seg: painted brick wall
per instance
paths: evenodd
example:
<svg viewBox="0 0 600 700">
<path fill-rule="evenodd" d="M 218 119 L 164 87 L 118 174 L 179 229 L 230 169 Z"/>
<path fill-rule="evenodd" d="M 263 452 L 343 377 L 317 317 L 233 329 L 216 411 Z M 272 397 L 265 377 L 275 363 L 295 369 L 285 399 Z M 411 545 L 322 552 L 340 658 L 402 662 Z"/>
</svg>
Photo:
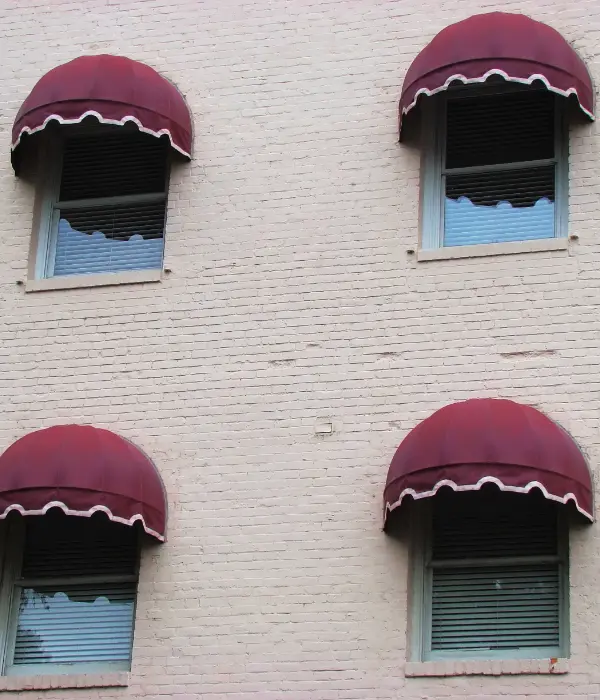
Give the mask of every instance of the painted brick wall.
<svg viewBox="0 0 600 700">
<path fill-rule="evenodd" d="M 599 527 L 571 531 L 571 672 L 565 675 L 462 676 L 442 679 L 405 677 L 408 570 L 406 544 L 380 532 L 380 500 L 388 464 L 398 443 L 410 428 L 441 405 L 474 396 L 503 396 L 542 408 L 574 435 L 597 471 L 600 467 L 600 173 L 600 131 L 594 125 L 577 126 L 571 136 L 571 231 L 581 237 L 565 252 L 417 263 L 406 251 L 418 242 L 419 151 L 397 144 L 397 101 L 404 72 L 420 48 L 443 26 L 476 12 L 500 9 L 527 13 L 558 28 L 582 55 L 600 82 L 600 9 L 596 1 L 352 0 L 172 0 L 5 0 L 0 5 L 0 230 L 0 450 L 25 433 L 55 423 L 78 422 L 107 427 L 134 441 L 153 457 L 166 483 L 170 501 L 168 544 L 144 551 L 131 681 L 127 688 L 8 692 L 6 698 L 233 700 L 472 699 L 542 700 L 600 698 L 600 604 L 596 588 L 600 575 Z M 81 53 L 118 53 L 147 62 L 176 83 L 187 98 L 195 120 L 195 158 L 172 173 L 165 266 L 173 270 L 164 283 L 26 294 L 17 282 L 26 276 L 34 191 L 26 181 L 14 178 L 9 163 L 10 128 L 19 105 L 43 72 Z M 315 436 L 315 424 L 331 419 L 333 435 Z"/>
</svg>

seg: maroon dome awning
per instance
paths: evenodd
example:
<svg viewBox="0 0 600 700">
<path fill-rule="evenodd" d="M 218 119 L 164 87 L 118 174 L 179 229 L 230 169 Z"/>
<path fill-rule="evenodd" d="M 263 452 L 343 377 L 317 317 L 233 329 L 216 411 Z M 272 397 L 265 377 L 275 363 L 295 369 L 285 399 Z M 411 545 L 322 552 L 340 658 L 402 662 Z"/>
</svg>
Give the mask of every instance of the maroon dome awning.
<svg viewBox="0 0 600 700">
<path fill-rule="evenodd" d="M 456 491 L 475 491 L 490 482 L 504 491 L 527 493 L 537 487 L 546 498 L 563 504 L 572 501 L 579 512 L 589 520 L 594 521 L 592 481 L 586 461 L 573 439 L 559 426 L 534 408 L 503 399 L 472 399 L 443 407 L 415 427 L 404 439 L 398 448 L 391 463 L 384 492 L 384 523 L 391 511 L 399 507 L 407 496 L 418 499 L 434 496 L 440 488 L 447 486 Z"/>
<path fill-rule="evenodd" d="M 161 479 L 151 460 L 131 443 L 110 431 L 89 426 L 61 425 L 29 433 L 12 444 L 0 457 L 0 518 L 5 518 L 10 511 L 17 511 L 24 515 L 44 515 L 51 507 L 61 508 L 67 515 L 88 517 L 97 512 L 103 512 L 113 521 L 132 526 L 138 520 L 147 533 L 160 541 L 165 540 L 166 512 L 166 497 Z"/>
<path fill-rule="evenodd" d="M 559 32 L 547 25 L 520 14 L 494 12 L 473 16 L 443 29 L 417 56 L 409 68 L 404 81 L 400 101 L 400 137 L 404 116 L 415 107 L 420 96 L 429 96 L 447 89 L 452 82 L 473 83 L 483 82 L 493 75 L 499 75 L 507 81 L 525 84 L 540 80 L 549 90 L 566 97 L 574 94 L 581 109 L 590 119 L 594 118 L 594 93 L 591 79 L 585 64 Z"/>
<path fill-rule="evenodd" d="M 40 131 L 51 121 L 67 124 L 79 123 L 88 116 L 93 116 L 103 124 L 123 125 L 129 122 L 135 123 L 142 132 L 158 137 L 167 136 L 173 148 L 187 158 L 191 158 L 192 136 L 192 126 L 190 113 L 184 99 L 175 86 L 149 66 L 125 57 L 108 55 L 80 56 L 49 71 L 37 82 L 19 110 L 13 126 L 12 135 L 13 165 L 22 136 Z"/>
</svg>

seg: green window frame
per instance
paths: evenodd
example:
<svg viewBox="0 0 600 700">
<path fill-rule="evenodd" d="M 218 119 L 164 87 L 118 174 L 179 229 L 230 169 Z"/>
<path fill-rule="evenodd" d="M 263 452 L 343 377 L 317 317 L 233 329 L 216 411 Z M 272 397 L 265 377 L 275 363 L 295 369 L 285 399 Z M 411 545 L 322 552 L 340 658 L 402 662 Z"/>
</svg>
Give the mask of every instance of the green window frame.
<svg viewBox="0 0 600 700">
<path fill-rule="evenodd" d="M 557 504 L 546 500 L 539 494 L 495 493 L 484 488 L 484 492 L 444 493 L 417 504 L 412 517 L 411 558 L 412 564 L 410 657 L 417 661 L 484 659 L 527 659 L 568 657 L 569 653 L 569 594 L 568 527 L 564 513 Z M 443 518 L 436 517 L 436 509 L 446 511 Z M 496 524 L 492 521 L 500 513 L 502 517 Z M 472 521 L 468 523 L 468 513 L 472 513 Z"/>
</svg>

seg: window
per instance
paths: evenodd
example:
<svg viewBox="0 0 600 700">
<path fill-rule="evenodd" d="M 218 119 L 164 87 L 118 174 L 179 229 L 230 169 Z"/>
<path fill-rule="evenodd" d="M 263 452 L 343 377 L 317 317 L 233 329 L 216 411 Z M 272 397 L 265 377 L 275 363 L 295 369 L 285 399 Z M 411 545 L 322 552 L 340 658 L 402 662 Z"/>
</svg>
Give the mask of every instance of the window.
<svg viewBox="0 0 600 700">
<path fill-rule="evenodd" d="M 549 91 L 513 86 L 464 86 L 451 89 L 426 103 L 425 142 L 431 144 L 424 152 L 423 226 L 422 245 L 423 249 L 563 237 L 567 236 L 567 143 L 561 100 Z"/>
<path fill-rule="evenodd" d="M 55 134 L 45 159 L 47 163 L 35 278 L 158 269 L 162 268 L 167 197 L 168 163 L 168 146 L 165 141 L 127 128 L 102 126 L 91 130 L 70 126 L 59 133 L 64 137 L 57 142 Z"/>
<path fill-rule="evenodd" d="M 544 499 L 541 495 L 501 493 L 492 487 L 480 492 L 468 493 L 441 493 L 424 505 L 416 524 L 414 586 L 413 652 L 417 660 L 495 658 L 550 658 L 568 655 L 568 569 L 567 538 L 555 504 Z"/>
<path fill-rule="evenodd" d="M 28 675 L 96 671 L 127 670 L 130 666 L 138 572 L 138 550 L 137 531 L 133 528 L 111 522 L 99 514 L 89 519 L 68 517 L 60 512 L 50 511 L 47 515 L 39 517 L 15 517 L 5 525 L 2 539 L 5 552 L 0 604 L 0 609 L 7 622 L 3 629 L 3 673 Z"/>
</svg>

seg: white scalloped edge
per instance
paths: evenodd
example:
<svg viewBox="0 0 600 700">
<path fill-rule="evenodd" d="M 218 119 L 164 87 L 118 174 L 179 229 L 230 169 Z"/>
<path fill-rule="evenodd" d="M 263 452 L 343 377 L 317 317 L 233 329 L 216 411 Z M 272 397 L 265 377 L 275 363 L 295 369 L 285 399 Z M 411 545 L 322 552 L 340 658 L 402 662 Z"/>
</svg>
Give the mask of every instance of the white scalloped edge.
<svg viewBox="0 0 600 700">
<path fill-rule="evenodd" d="M 576 496 L 572 493 L 568 493 L 563 496 L 559 496 L 549 493 L 542 483 L 536 481 L 532 481 L 522 487 L 506 485 L 499 478 L 492 476 L 484 476 L 475 483 L 467 485 L 459 485 L 450 480 L 444 479 L 437 482 L 431 490 L 418 492 L 411 488 L 404 489 L 397 500 L 392 504 L 386 501 L 384 516 L 384 523 L 391 512 L 401 505 L 402 500 L 407 496 L 411 496 L 416 500 L 435 496 L 441 488 L 447 486 L 456 492 L 475 491 L 480 489 L 485 484 L 491 483 L 496 485 L 501 491 L 527 494 L 534 488 L 539 489 L 545 498 L 565 505 L 571 500 L 579 512 L 591 522 L 594 522 L 594 516 L 579 506 Z"/>
<path fill-rule="evenodd" d="M 58 507 L 67 515 L 81 517 L 90 517 L 97 512 L 104 512 L 111 521 L 131 526 L 137 521 L 141 522 L 143 528 L 146 533 L 156 538 L 161 542 L 165 542 L 165 536 L 147 526 L 143 517 L 141 514 L 137 514 L 128 519 L 114 515 L 110 509 L 102 505 L 96 505 L 87 510 L 75 510 L 71 509 L 64 503 L 60 501 L 51 501 L 45 505 L 40 509 L 27 509 L 19 504 L 12 504 L 6 507 L 4 511 L 0 514 L 0 520 L 5 519 L 10 512 L 15 511 L 19 513 L 23 516 L 34 515 L 45 515 L 52 508 Z"/>
<path fill-rule="evenodd" d="M 564 97 L 574 94 L 577 98 L 581 110 L 593 121 L 595 120 L 594 114 L 586 109 L 582 104 L 576 88 L 572 87 L 565 91 L 554 87 L 544 75 L 540 74 L 533 74 L 526 78 L 520 78 L 512 76 L 500 69 L 491 69 L 478 78 L 468 78 L 461 74 L 455 74 L 446 79 L 443 85 L 433 89 L 421 88 L 416 92 L 413 101 L 406 107 L 402 109 L 402 116 L 406 115 L 416 104 L 421 95 L 431 96 L 448 89 L 451 83 L 458 80 L 464 84 L 479 83 L 485 82 L 491 76 L 496 75 L 501 77 L 508 82 L 514 82 L 527 85 L 531 85 L 534 81 L 538 80 L 543 82 L 548 90 Z"/>
<path fill-rule="evenodd" d="M 169 129 L 163 129 L 159 131 L 154 131 L 145 127 L 137 118 L 131 115 L 126 115 L 120 120 L 104 118 L 102 115 L 94 110 L 90 110 L 85 112 L 79 117 L 75 119 L 66 119 L 57 114 L 53 114 L 47 117 L 41 125 L 33 128 L 26 126 L 22 128 L 15 142 L 11 146 L 11 151 L 14 151 L 21 141 L 23 134 L 34 134 L 44 129 L 50 121 L 57 121 L 61 124 L 65 125 L 81 123 L 86 118 L 90 116 L 97 118 L 100 123 L 112 125 L 123 126 L 128 122 L 134 122 L 141 132 L 149 134 L 158 138 L 164 135 L 168 136 L 171 146 L 185 157 L 191 160 L 191 153 L 189 153 L 175 143 Z"/>
</svg>

